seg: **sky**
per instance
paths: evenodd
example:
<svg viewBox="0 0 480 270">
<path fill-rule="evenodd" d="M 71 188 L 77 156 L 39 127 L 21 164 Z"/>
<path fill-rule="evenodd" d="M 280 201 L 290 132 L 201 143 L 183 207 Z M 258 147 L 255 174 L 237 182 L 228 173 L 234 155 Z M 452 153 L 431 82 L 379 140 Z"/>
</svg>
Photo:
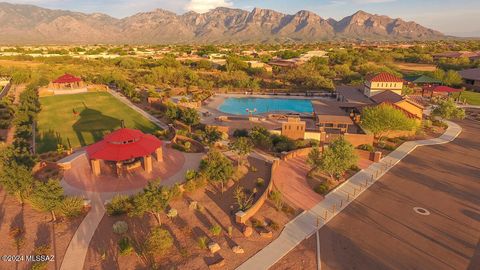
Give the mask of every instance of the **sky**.
<svg viewBox="0 0 480 270">
<path fill-rule="evenodd" d="M 480 37 L 480 0 L 4 0 L 11 3 L 31 4 L 54 9 L 65 9 L 90 13 L 99 12 L 108 14 L 114 17 L 121 18 L 132 15 L 138 12 L 149 11 L 158 8 L 169 10 L 181 14 L 191 10 L 201 13 L 205 12 L 216 7 L 230 7 L 250 10 L 256 7 L 267 8 L 286 13 L 293 14 L 300 10 L 310 10 L 325 18 L 333 18 L 337 20 L 361 10 L 371 13 L 385 15 L 395 18 L 401 18 L 405 20 L 413 20 L 420 24 L 448 34 L 459 36 L 475 36 Z"/>
</svg>

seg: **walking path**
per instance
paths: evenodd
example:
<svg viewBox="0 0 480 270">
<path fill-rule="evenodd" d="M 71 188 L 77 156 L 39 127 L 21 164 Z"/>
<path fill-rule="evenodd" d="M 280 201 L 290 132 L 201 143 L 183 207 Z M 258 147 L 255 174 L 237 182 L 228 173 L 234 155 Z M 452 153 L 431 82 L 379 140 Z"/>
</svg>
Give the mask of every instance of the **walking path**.
<svg viewBox="0 0 480 270">
<path fill-rule="evenodd" d="M 437 138 L 425 140 L 407 142 L 403 144 L 379 162 L 371 165 L 366 169 L 359 172 L 342 184 L 328 194 L 323 201 L 319 203 L 309 210 L 302 213 L 287 224 L 279 237 L 266 247 L 253 256 L 237 268 L 237 270 L 262 269 L 268 269 L 294 248 L 301 242 L 310 236 L 327 223 L 365 190 L 379 179 L 394 166 L 410 153 L 418 146 L 423 146 L 441 144 L 447 143 L 452 141 L 460 134 L 462 130 L 460 126 L 452 122 L 447 121 L 449 126 L 443 135 Z"/>
<path fill-rule="evenodd" d="M 108 88 L 108 92 L 113 96 L 131 108 L 145 117 L 161 128 L 165 130 L 169 129 L 168 125 L 162 122 L 158 119 L 135 105 L 129 100 L 125 97 L 114 91 Z"/>
<path fill-rule="evenodd" d="M 87 252 L 89 244 L 95 232 L 97 227 L 102 219 L 106 211 L 103 204 L 100 194 L 97 194 L 97 196 L 91 196 L 91 208 L 89 212 L 80 225 L 72 238 L 70 242 L 61 265 L 60 270 L 82 270 Z"/>
</svg>

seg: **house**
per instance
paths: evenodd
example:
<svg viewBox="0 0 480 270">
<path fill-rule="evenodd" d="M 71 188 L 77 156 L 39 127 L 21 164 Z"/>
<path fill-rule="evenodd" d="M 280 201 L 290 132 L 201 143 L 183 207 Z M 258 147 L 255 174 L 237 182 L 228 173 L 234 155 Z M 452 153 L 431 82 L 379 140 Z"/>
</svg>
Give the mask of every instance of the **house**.
<svg viewBox="0 0 480 270">
<path fill-rule="evenodd" d="M 480 59 L 480 51 L 475 52 L 465 51 L 460 51 L 456 52 L 447 52 L 436 54 L 433 55 L 433 59 L 436 60 L 438 60 L 444 58 L 456 59 L 457 58 L 468 58 L 468 59 L 473 61 L 474 60 Z"/>
<path fill-rule="evenodd" d="M 261 68 L 265 69 L 268 72 L 272 72 L 272 67 L 269 65 L 265 63 L 258 61 L 246 61 L 249 67 L 252 68 Z"/>
<path fill-rule="evenodd" d="M 468 69 L 460 71 L 459 73 L 462 78 L 464 82 L 465 87 L 473 89 L 477 91 L 480 91 L 480 68 L 475 68 L 473 69 Z"/>
<path fill-rule="evenodd" d="M 364 87 L 364 93 L 368 98 L 386 91 L 390 91 L 395 93 L 401 95 L 404 83 L 404 80 L 386 72 L 383 72 L 376 75 L 367 76 Z"/>
<path fill-rule="evenodd" d="M 285 68 L 294 68 L 298 66 L 298 64 L 295 60 L 291 59 L 282 59 L 278 58 L 271 60 L 268 64 L 271 66 L 275 66 Z"/>
<path fill-rule="evenodd" d="M 379 105 L 384 104 L 389 104 L 398 109 L 402 110 L 408 117 L 413 118 L 419 121 L 423 120 L 423 113 L 424 107 L 411 99 L 402 96 L 392 91 L 385 91 L 372 97 L 371 96 L 371 100 L 375 102 L 375 104 Z"/>
</svg>

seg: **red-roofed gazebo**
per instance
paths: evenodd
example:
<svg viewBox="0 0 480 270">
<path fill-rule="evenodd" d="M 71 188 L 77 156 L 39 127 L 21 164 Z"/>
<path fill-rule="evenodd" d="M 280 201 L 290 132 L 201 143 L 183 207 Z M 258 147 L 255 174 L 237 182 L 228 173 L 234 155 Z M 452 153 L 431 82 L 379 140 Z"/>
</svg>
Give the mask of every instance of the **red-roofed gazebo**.
<svg viewBox="0 0 480 270">
<path fill-rule="evenodd" d="M 424 86 L 422 95 L 427 96 L 429 95 L 430 97 L 437 96 L 447 96 L 452 94 L 453 93 L 457 93 L 462 91 L 462 89 L 459 89 L 446 86 L 435 86 L 433 87 L 425 87 Z"/>
<path fill-rule="evenodd" d="M 139 130 L 130 129 L 126 128 L 122 128 L 111 133 L 105 136 L 103 140 L 89 146 L 86 149 L 87 154 L 91 164 L 93 174 L 97 176 L 101 174 L 100 165 L 100 159 L 111 164 L 115 163 L 117 175 L 122 175 L 123 171 L 133 169 L 142 166 L 142 163 L 146 172 L 150 173 L 152 170 L 152 155 L 156 156 L 157 161 L 163 161 L 162 142 L 153 135 L 145 134 Z"/>
<path fill-rule="evenodd" d="M 74 89 L 83 88 L 84 84 L 82 79 L 71 74 L 65 74 L 52 81 L 49 87 L 49 88 L 54 89 Z"/>
</svg>

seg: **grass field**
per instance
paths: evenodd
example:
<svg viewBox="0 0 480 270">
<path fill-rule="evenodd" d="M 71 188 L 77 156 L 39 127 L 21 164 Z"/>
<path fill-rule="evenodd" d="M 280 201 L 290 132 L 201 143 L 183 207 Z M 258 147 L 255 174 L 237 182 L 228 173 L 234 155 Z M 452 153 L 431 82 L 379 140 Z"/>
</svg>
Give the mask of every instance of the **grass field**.
<svg viewBox="0 0 480 270">
<path fill-rule="evenodd" d="M 465 98 L 466 100 L 466 102 L 471 105 L 480 105 L 480 93 L 478 92 L 468 91 L 464 91 L 460 93 L 460 99 L 462 102 Z"/>
<path fill-rule="evenodd" d="M 38 122 L 37 151 L 40 153 L 57 150 L 58 141 L 67 147 L 69 140 L 73 148 L 88 145 L 102 139 L 105 134 L 121 127 L 121 121 L 123 120 L 126 127 L 130 128 L 139 129 L 147 133 L 151 133 L 159 129 L 158 127 L 135 111 L 106 92 L 92 93 L 44 97 L 40 98 L 42 109 L 38 117 Z"/>
<path fill-rule="evenodd" d="M 400 69 L 403 71 L 413 71 L 428 72 L 432 72 L 436 70 L 437 68 L 435 65 L 427 64 L 406 63 L 397 62 L 394 64 Z"/>
</svg>

